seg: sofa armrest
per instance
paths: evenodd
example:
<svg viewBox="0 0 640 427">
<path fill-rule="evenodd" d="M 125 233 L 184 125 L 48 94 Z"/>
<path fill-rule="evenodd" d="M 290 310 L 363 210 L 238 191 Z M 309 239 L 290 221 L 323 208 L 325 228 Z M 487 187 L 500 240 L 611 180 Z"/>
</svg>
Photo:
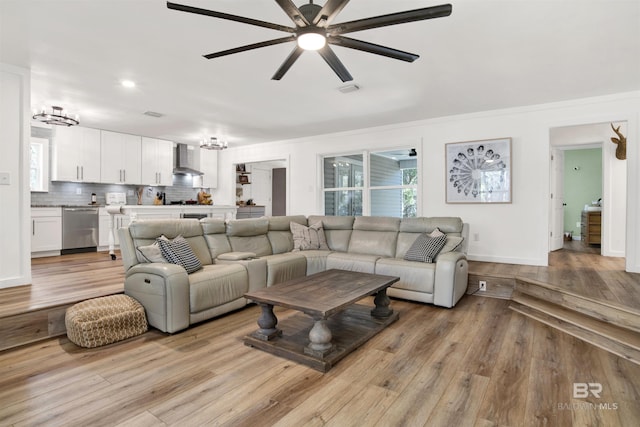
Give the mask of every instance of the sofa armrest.
<svg viewBox="0 0 640 427">
<path fill-rule="evenodd" d="M 218 255 L 217 260 L 230 261 L 235 261 L 252 259 L 256 258 L 256 253 L 252 252 L 226 252 Z"/>
<path fill-rule="evenodd" d="M 144 306 L 149 324 L 165 332 L 173 333 L 188 327 L 190 323 L 189 277 L 186 271 L 182 266 L 168 263 L 141 263 L 133 266 L 127 271 L 124 286 L 125 293 L 137 300 Z"/>
<path fill-rule="evenodd" d="M 466 291 L 468 283 L 468 262 L 464 253 L 453 251 L 438 255 L 436 263 L 436 268 L 434 286 L 434 305 L 442 306 L 449 308 L 453 307 Z"/>
</svg>

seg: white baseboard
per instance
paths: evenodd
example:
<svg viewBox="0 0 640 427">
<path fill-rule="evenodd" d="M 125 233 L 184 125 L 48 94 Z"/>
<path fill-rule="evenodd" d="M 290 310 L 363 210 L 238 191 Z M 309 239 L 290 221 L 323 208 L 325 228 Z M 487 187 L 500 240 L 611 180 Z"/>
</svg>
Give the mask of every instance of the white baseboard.
<svg viewBox="0 0 640 427">
<path fill-rule="evenodd" d="M 466 259 L 473 261 L 488 262 L 510 264 L 528 265 L 535 266 L 548 266 L 548 259 L 546 258 L 542 260 L 541 259 L 521 258 L 513 258 L 507 257 L 491 256 L 476 254 L 468 254 Z"/>
</svg>

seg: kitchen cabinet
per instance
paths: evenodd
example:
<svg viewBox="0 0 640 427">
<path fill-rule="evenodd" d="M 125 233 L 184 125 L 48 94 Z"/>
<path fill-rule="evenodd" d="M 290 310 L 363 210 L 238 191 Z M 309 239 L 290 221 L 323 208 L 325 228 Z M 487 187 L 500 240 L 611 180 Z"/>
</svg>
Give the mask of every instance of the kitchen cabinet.
<svg viewBox="0 0 640 427">
<path fill-rule="evenodd" d="M 31 208 L 32 227 L 31 240 L 31 247 L 32 257 L 42 256 L 59 255 L 62 248 L 62 214 L 60 208 Z M 50 253 L 54 251 L 57 253 Z"/>
<path fill-rule="evenodd" d="M 101 150 L 100 154 L 101 164 L 101 182 L 106 183 L 129 184 L 139 184 L 142 182 L 141 177 L 141 143 L 142 137 L 134 135 L 120 133 L 102 130 L 101 133 Z"/>
<path fill-rule="evenodd" d="M 173 142 L 154 138 L 142 137 L 141 142 L 142 163 L 141 168 L 141 183 L 145 185 L 158 186 L 171 186 L 173 182 Z"/>
<path fill-rule="evenodd" d="M 581 239 L 586 245 L 601 244 L 601 211 L 582 211 L 581 216 Z"/>
<path fill-rule="evenodd" d="M 210 188 L 217 188 L 218 182 L 218 151 L 216 150 L 200 149 L 200 170 L 204 175 L 193 178 L 194 187 Z"/>
<path fill-rule="evenodd" d="M 64 127 L 56 126 L 53 142 L 52 177 L 53 181 L 98 182 L 100 182 L 101 175 L 100 171 L 101 165 L 100 130 L 76 126 L 72 127 Z"/>
<path fill-rule="evenodd" d="M 255 205 L 251 206 L 239 206 L 236 215 L 236 219 L 251 218 L 257 218 L 261 217 L 265 215 L 265 206 L 258 206 Z"/>
</svg>

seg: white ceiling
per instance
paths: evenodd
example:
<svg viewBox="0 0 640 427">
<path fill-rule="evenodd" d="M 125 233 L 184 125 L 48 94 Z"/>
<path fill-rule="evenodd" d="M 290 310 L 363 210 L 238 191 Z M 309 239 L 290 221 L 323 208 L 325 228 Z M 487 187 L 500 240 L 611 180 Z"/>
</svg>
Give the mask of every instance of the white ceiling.
<svg viewBox="0 0 640 427">
<path fill-rule="evenodd" d="M 452 16 L 353 33 L 349 36 L 421 55 L 413 64 L 335 46 L 334 50 L 362 90 L 344 95 L 336 89 L 344 85 L 315 52 L 305 52 L 280 82 L 270 78 L 293 48 L 292 42 L 210 60 L 201 55 L 283 36 L 281 32 L 167 9 L 163 0 L 0 0 L 0 62 L 31 68 L 32 107 L 59 105 L 80 115 L 81 125 L 195 144 L 202 137 L 217 136 L 228 140 L 231 146 L 300 137 L 478 111 L 558 101 L 640 89 L 640 0 L 454 0 Z M 173 0 L 180 3 L 287 25 L 293 24 L 273 0 Z M 432 0 L 352 0 L 337 17 L 334 23 L 440 4 Z M 133 79 L 138 85 L 133 90 L 120 87 L 120 79 Z M 161 119 L 142 115 L 148 110 L 165 114 Z"/>
</svg>

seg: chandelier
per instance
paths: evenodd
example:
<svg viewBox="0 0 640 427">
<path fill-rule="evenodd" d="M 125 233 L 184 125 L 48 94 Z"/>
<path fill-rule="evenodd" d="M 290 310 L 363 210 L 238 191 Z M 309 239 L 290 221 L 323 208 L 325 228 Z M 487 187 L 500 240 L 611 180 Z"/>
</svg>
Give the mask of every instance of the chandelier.
<svg viewBox="0 0 640 427">
<path fill-rule="evenodd" d="M 228 148 L 228 142 L 224 141 L 220 141 L 215 137 L 211 137 L 210 140 L 204 140 L 200 141 L 200 148 L 204 149 L 215 150 L 222 150 Z"/>
<path fill-rule="evenodd" d="M 35 120 L 43 122 L 47 124 L 66 126 L 68 127 L 79 124 L 78 117 L 76 114 L 75 118 L 69 117 L 64 111 L 62 107 L 52 106 L 52 112 L 47 112 L 44 108 L 38 113 L 36 113 L 31 117 Z"/>
</svg>

